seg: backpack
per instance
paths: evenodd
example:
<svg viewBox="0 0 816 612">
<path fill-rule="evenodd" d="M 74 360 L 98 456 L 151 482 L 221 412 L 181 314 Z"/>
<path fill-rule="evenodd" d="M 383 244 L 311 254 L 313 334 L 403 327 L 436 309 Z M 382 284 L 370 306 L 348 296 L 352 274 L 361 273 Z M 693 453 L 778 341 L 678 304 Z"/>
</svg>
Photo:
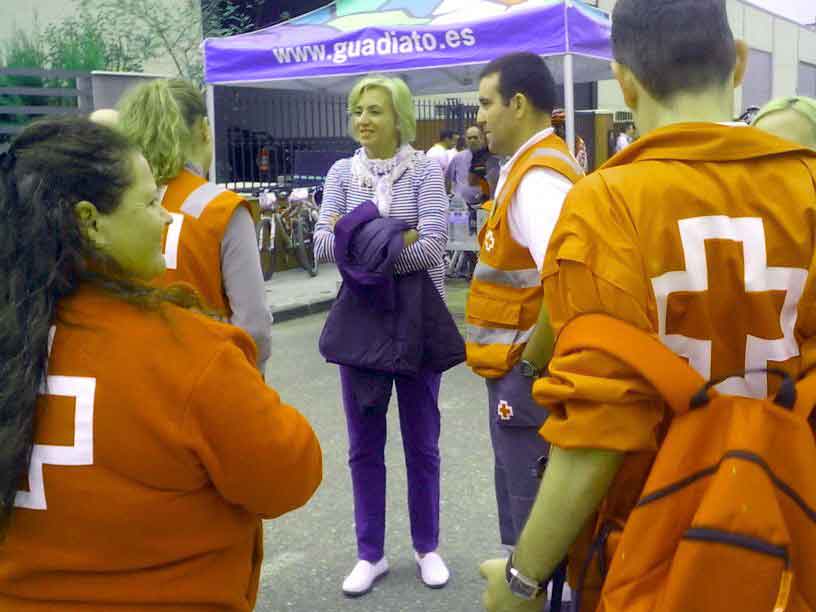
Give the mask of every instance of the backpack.
<svg viewBox="0 0 816 612">
<path fill-rule="evenodd" d="M 562 329 L 554 349 L 557 356 L 584 349 L 598 350 L 629 364 L 654 386 L 674 414 L 637 503 L 625 523 L 618 543 L 606 572 L 598 612 L 816 612 L 816 437 L 809 421 L 816 401 L 816 374 L 797 384 L 782 370 L 768 370 L 784 379 L 774 398 L 758 399 L 719 394 L 713 387 L 723 380 L 703 381 L 702 377 L 654 336 L 605 314 L 586 314 L 573 319 Z M 604 546 L 595 541 L 583 570 Z M 601 528 L 599 538 L 609 535 Z"/>
</svg>

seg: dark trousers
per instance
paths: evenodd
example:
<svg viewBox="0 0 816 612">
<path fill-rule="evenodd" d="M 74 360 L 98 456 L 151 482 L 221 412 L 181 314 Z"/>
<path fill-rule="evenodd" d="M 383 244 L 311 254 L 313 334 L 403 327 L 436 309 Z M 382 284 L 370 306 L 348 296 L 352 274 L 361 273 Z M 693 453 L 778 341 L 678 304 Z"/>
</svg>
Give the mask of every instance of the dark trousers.
<svg viewBox="0 0 816 612">
<path fill-rule="evenodd" d="M 441 374 L 425 370 L 417 378 L 397 377 L 395 382 L 407 472 L 409 516 L 414 549 L 421 554 L 436 551 L 439 535 L 440 461 L 438 445 L 440 433 L 440 417 L 438 402 Z M 359 559 L 375 563 L 384 556 L 385 524 L 386 476 L 384 456 L 387 433 L 385 412 L 365 415 L 357 405 L 351 392 L 348 367 L 340 366 L 340 377 L 349 438 L 349 462 L 353 486 L 355 523 Z"/>
<path fill-rule="evenodd" d="M 487 379 L 490 430 L 495 460 L 494 473 L 501 543 L 510 547 L 515 545 L 535 501 L 540 484 L 539 475 L 539 458 L 549 454 L 549 444 L 537 433 L 550 413 L 532 399 L 532 380 L 521 375 L 518 366 L 500 379 Z M 565 578 L 565 567 L 560 567 L 553 576 L 553 593 L 555 600 L 551 602 L 542 601 L 542 611 L 562 610 L 561 591 Z"/>
<path fill-rule="evenodd" d="M 489 405 L 489 424 L 495 460 L 494 475 L 501 541 L 505 545 L 514 547 L 537 495 L 540 482 L 538 478 L 538 458 L 548 454 L 549 445 L 537 432 L 548 416 L 548 411 L 535 402 L 531 396 L 532 380 L 522 376 L 517 367 L 500 379 L 486 379 Z"/>
</svg>

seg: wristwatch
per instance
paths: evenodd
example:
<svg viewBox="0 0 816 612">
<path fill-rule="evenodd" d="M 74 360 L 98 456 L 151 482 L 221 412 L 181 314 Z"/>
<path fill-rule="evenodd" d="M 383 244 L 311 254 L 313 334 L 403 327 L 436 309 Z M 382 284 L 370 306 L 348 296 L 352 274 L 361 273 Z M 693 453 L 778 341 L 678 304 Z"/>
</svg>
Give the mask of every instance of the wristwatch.
<svg viewBox="0 0 816 612">
<path fill-rule="evenodd" d="M 508 559 L 506 567 L 506 578 L 509 589 L 516 597 L 527 600 L 533 600 L 546 593 L 546 589 L 550 579 L 539 582 L 522 574 L 512 566 L 512 554 Z"/>
<path fill-rule="evenodd" d="M 520 371 L 521 375 L 527 378 L 538 378 L 542 370 L 532 362 L 523 358 L 520 362 Z"/>
</svg>

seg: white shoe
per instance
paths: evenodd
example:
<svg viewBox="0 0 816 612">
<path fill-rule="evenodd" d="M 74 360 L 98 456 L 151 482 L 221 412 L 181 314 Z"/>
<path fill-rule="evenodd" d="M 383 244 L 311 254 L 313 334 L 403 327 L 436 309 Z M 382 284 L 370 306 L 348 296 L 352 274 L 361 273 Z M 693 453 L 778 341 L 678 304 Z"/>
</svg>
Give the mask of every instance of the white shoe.
<svg viewBox="0 0 816 612">
<path fill-rule="evenodd" d="M 417 573 L 423 582 L 427 587 L 436 589 L 444 587 L 450 579 L 450 573 L 440 555 L 435 552 L 428 553 L 421 557 L 415 551 L 415 557 L 417 565 Z"/>
<path fill-rule="evenodd" d="M 388 560 L 384 557 L 374 564 L 364 560 L 359 560 L 351 572 L 344 581 L 342 587 L 343 592 L 346 596 L 353 597 L 357 597 L 367 593 L 372 589 L 374 582 L 389 572 Z"/>
</svg>

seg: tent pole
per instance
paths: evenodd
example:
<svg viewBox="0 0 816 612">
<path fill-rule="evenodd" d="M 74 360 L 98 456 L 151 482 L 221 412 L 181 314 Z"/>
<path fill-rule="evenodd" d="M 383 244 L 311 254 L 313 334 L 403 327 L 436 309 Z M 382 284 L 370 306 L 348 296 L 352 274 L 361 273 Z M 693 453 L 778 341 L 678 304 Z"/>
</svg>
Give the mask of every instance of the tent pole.
<svg viewBox="0 0 816 612">
<path fill-rule="evenodd" d="M 212 132 L 211 136 L 213 143 L 213 153 L 211 163 L 209 170 L 209 180 L 214 183 L 217 181 L 216 168 L 216 159 L 218 148 L 215 144 L 216 142 L 214 103 L 214 85 L 210 84 L 207 84 L 205 93 L 208 118 L 209 125 Z"/>
<path fill-rule="evenodd" d="M 564 56 L 564 93 L 566 124 L 565 136 L 568 147 L 571 153 L 575 154 L 575 117 L 573 59 L 573 55 L 567 52 Z"/>
</svg>

